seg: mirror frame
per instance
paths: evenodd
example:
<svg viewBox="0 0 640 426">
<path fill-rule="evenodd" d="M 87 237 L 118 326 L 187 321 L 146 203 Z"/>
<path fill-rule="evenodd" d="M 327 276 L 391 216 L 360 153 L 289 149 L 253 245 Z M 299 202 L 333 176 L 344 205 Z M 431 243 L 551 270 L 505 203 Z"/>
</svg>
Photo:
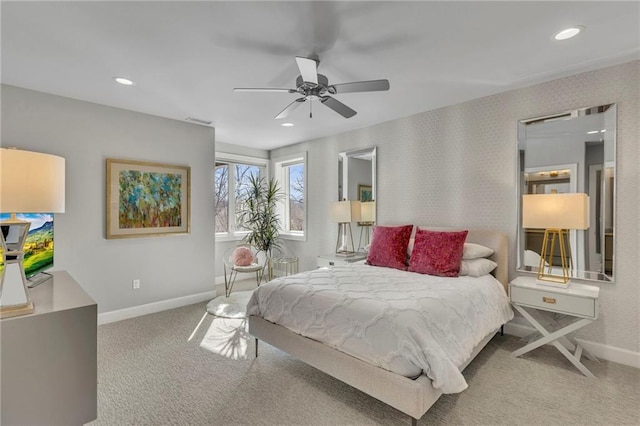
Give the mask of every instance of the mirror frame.
<svg viewBox="0 0 640 426">
<path fill-rule="evenodd" d="M 524 163 L 526 145 L 523 149 L 526 139 L 526 126 L 532 124 L 549 120 L 573 119 L 592 114 L 603 114 L 613 110 L 613 129 L 606 128 L 609 131 L 613 130 L 613 135 L 611 139 L 613 155 L 613 160 L 608 162 L 603 157 L 603 172 L 607 167 L 607 163 L 612 169 L 613 184 L 611 188 L 612 205 L 611 218 L 612 239 L 611 274 L 605 272 L 580 270 L 571 272 L 571 278 L 581 280 L 612 283 L 615 278 L 615 252 L 617 185 L 616 179 L 617 153 L 617 106 L 614 102 L 594 107 L 582 108 L 534 118 L 519 120 L 517 124 L 517 137 L 516 174 L 517 188 L 516 192 L 517 200 L 517 230 L 516 247 L 517 251 L 516 268 L 518 272 L 537 274 L 537 267 L 523 265 L 524 257 L 525 231 L 522 225 L 522 197 L 526 181 L 524 177 L 525 170 Z M 606 230 L 603 225 L 601 232 L 602 248 L 606 243 Z M 576 231 L 571 231 L 571 246 L 575 248 L 576 238 Z M 548 168 L 556 170 L 566 165 L 548 165 Z M 538 166 L 536 170 L 542 170 L 545 166 Z M 577 172 L 585 174 L 584 169 Z M 591 199 L 589 203 L 596 203 Z"/>
</svg>

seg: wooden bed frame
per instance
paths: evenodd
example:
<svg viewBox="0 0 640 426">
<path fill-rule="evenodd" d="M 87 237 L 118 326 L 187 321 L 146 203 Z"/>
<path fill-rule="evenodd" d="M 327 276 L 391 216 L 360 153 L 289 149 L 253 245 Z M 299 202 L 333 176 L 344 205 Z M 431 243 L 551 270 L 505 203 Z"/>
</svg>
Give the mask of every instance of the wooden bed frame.
<svg viewBox="0 0 640 426">
<path fill-rule="evenodd" d="M 439 398 L 442 392 L 433 388 L 430 379 L 423 374 L 416 379 L 411 379 L 372 365 L 319 342 L 297 334 L 279 325 L 272 323 L 257 316 L 249 316 L 249 333 L 256 338 L 256 357 L 258 353 L 257 343 L 259 339 L 294 356 L 302 361 L 375 398 L 411 416 L 413 426 Z M 492 274 L 508 289 L 508 252 L 506 235 L 495 231 L 477 230 L 469 230 L 466 241 L 483 245 L 491 248 L 495 251 L 491 258 L 498 265 Z M 490 333 L 474 350 L 470 358 L 461 366 L 460 372 L 466 367 L 493 337 L 495 333 Z"/>
</svg>

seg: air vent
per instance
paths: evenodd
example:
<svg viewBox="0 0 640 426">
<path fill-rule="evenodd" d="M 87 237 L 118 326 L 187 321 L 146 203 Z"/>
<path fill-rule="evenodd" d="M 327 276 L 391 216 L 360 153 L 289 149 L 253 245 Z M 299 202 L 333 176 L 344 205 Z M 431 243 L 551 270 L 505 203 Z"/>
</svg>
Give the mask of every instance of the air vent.
<svg viewBox="0 0 640 426">
<path fill-rule="evenodd" d="M 197 124 L 206 125 L 208 126 L 212 124 L 213 122 L 214 121 L 209 121 L 192 117 L 187 117 L 185 120 L 185 121 L 192 122 Z"/>
</svg>

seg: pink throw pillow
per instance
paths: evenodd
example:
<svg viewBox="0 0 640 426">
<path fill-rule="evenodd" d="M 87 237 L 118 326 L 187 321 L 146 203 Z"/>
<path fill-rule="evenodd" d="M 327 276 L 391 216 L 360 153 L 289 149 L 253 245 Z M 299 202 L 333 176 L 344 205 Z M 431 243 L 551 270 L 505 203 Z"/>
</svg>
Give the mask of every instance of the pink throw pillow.
<svg viewBox="0 0 640 426">
<path fill-rule="evenodd" d="M 250 248 L 246 247 L 237 247 L 233 252 L 231 258 L 232 261 L 235 266 L 249 266 L 253 263 L 254 259 L 253 253 Z"/>
<path fill-rule="evenodd" d="M 432 275 L 448 277 L 457 277 L 459 274 L 464 245 L 468 231 L 449 232 L 424 230 L 418 229 L 415 236 L 415 241 L 408 269 L 409 271 Z"/>
<path fill-rule="evenodd" d="M 388 267 L 403 270 L 407 269 L 406 261 L 408 244 L 413 229 L 413 225 L 408 225 L 404 226 L 392 227 L 375 226 L 371 243 L 366 263 L 373 266 L 377 266 Z"/>
</svg>

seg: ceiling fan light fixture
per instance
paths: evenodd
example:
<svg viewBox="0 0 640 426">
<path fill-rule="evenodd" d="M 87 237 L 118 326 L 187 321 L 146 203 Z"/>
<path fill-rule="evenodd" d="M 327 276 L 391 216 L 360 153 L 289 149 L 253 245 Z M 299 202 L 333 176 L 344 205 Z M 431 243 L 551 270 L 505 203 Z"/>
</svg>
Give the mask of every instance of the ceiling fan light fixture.
<svg viewBox="0 0 640 426">
<path fill-rule="evenodd" d="M 294 93 L 301 97 L 293 101 L 274 118 L 277 120 L 285 118 L 302 103 L 309 101 L 309 117 L 312 118 L 312 101 L 317 101 L 347 119 L 352 117 L 358 113 L 343 103 L 327 94 L 337 94 L 359 92 L 385 91 L 390 89 L 389 81 L 385 79 L 381 80 L 360 81 L 330 85 L 327 76 L 317 73 L 318 58 L 314 56 L 310 58 L 300 57 L 295 57 L 300 73 L 296 80 L 296 89 L 268 88 L 233 88 L 237 92 L 283 92 Z"/>
<path fill-rule="evenodd" d="M 584 30 L 584 26 L 575 26 L 573 27 L 567 28 L 555 34 L 554 39 L 558 41 L 561 41 L 566 40 L 572 38 L 576 36 Z"/>
<path fill-rule="evenodd" d="M 133 84 L 135 83 L 131 80 L 124 77 L 121 77 L 117 76 L 113 78 L 116 82 L 122 85 L 129 86 L 135 85 Z"/>
</svg>

